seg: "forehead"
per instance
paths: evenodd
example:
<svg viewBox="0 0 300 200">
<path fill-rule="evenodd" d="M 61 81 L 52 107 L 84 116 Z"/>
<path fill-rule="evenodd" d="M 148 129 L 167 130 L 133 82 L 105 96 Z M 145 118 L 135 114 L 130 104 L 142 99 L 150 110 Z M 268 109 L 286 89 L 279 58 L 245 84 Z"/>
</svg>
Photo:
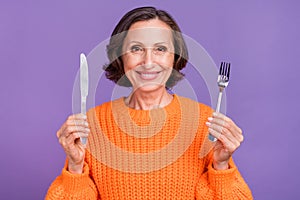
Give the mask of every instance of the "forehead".
<svg viewBox="0 0 300 200">
<path fill-rule="evenodd" d="M 149 45 L 162 42 L 168 43 L 172 43 L 173 39 L 172 32 L 171 28 L 165 23 L 162 21 L 157 19 L 153 19 L 153 20 L 144 21 L 140 21 L 133 24 L 129 29 L 127 33 L 124 42 L 125 43 L 135 42 L 134 41 L 140 42 L 146 45 Z"/>
</svg>

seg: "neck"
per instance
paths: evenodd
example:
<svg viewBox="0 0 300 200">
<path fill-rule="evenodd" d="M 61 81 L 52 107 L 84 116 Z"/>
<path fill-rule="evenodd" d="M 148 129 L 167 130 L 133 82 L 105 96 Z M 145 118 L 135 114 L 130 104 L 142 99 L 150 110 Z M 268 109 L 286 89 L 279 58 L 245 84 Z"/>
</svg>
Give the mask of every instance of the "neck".
<svg viewBox="0 0 300 200">
<path fill-rule="evenodd" d="M 154 91 L 148 92 L 150 91 L 143 91 L 137 90 L 132 92 L 129 96 L 125 98 L 125 104 L 131 108 L 138 110 L 149 110 L 157 108 L 164 107 L 169 104 L 172 100 L 173 96 L 167 92 L 167 90 L 163 87 Z"/>
</svg>

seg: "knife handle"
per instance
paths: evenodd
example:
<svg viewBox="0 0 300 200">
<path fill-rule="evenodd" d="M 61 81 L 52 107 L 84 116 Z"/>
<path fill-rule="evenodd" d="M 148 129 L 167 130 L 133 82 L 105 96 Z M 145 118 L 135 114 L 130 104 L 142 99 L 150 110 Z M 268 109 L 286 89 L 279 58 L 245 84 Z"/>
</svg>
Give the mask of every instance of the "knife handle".
<svg viewBox="0 0 300 200">
<path fill-rule="evenodd" d="M 81 100 L 81 113 L 85 115 L 86 115 L 86 97 L 82 97 Z M 80 139 L 81 143 L 85 146 L 87 142 L 87 138 L 85 137 L 81 137 Z"/>
<path fill-rule="evenodd" d="M 86 99 L 87 98 L 83 97 L 81 99 L 81 113 L 85 115 L 86 115 Z"/>
</svg>

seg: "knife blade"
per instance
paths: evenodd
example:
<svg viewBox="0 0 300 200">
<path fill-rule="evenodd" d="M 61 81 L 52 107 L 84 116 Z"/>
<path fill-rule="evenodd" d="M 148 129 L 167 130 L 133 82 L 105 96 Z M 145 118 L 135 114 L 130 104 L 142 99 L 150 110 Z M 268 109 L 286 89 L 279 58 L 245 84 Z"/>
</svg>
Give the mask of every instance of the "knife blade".
<svg viewBox="0 0 300 200">
<path fill-rule="evenodd" d="M 84 53 L 81 53 L 80 56 L 80 83 L 81 101 L 81 113 L 85 115 L 86 115 L 86 101 L 88 94 L 89 83 L 88 76 L 88 65 L 86 57 Z M 80 139 L 82 144 L 85 145 L 86 145 L 87 139 L 88 138 L 81 137 Z"/>
</svg>

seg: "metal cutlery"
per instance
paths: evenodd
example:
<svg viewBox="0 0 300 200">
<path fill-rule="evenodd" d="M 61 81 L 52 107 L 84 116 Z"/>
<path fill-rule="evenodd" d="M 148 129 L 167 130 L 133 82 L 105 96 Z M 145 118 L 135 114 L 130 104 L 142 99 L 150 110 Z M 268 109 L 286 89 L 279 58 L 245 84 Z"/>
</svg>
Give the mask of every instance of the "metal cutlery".
<svg viewBox="0 0 300 200">
<path fill-rule="evenodd" d="M 86 101 L 88 94 L 89 82 L 88 75 L 88 65 L 86 57 L 84 53 L 81 53 L 80 56 L 80 83 L 81 101 L 81 113 L 85 115 L 86 113 Z M 83 137 L 80 138 L 82 144 L 85 145 L 86 145 L 87 141 L 87 138 Z"/>
<path fill-rule="evenodd" d="M 219 112 L 220 110 L 221 103 L 223 91 L 228 85 L 229 81 L 230 69 L 230 63 L 222 62 L 221 63 L 218 77 L 217 82 L 219 88 L 219 92 L 216 109 L 216 112 Z M 208 137 L 210 141 L 215 142 L 217 141 L 217 138 L 216 138 L 210 134 L 209 135 Z"/>
</svg>

